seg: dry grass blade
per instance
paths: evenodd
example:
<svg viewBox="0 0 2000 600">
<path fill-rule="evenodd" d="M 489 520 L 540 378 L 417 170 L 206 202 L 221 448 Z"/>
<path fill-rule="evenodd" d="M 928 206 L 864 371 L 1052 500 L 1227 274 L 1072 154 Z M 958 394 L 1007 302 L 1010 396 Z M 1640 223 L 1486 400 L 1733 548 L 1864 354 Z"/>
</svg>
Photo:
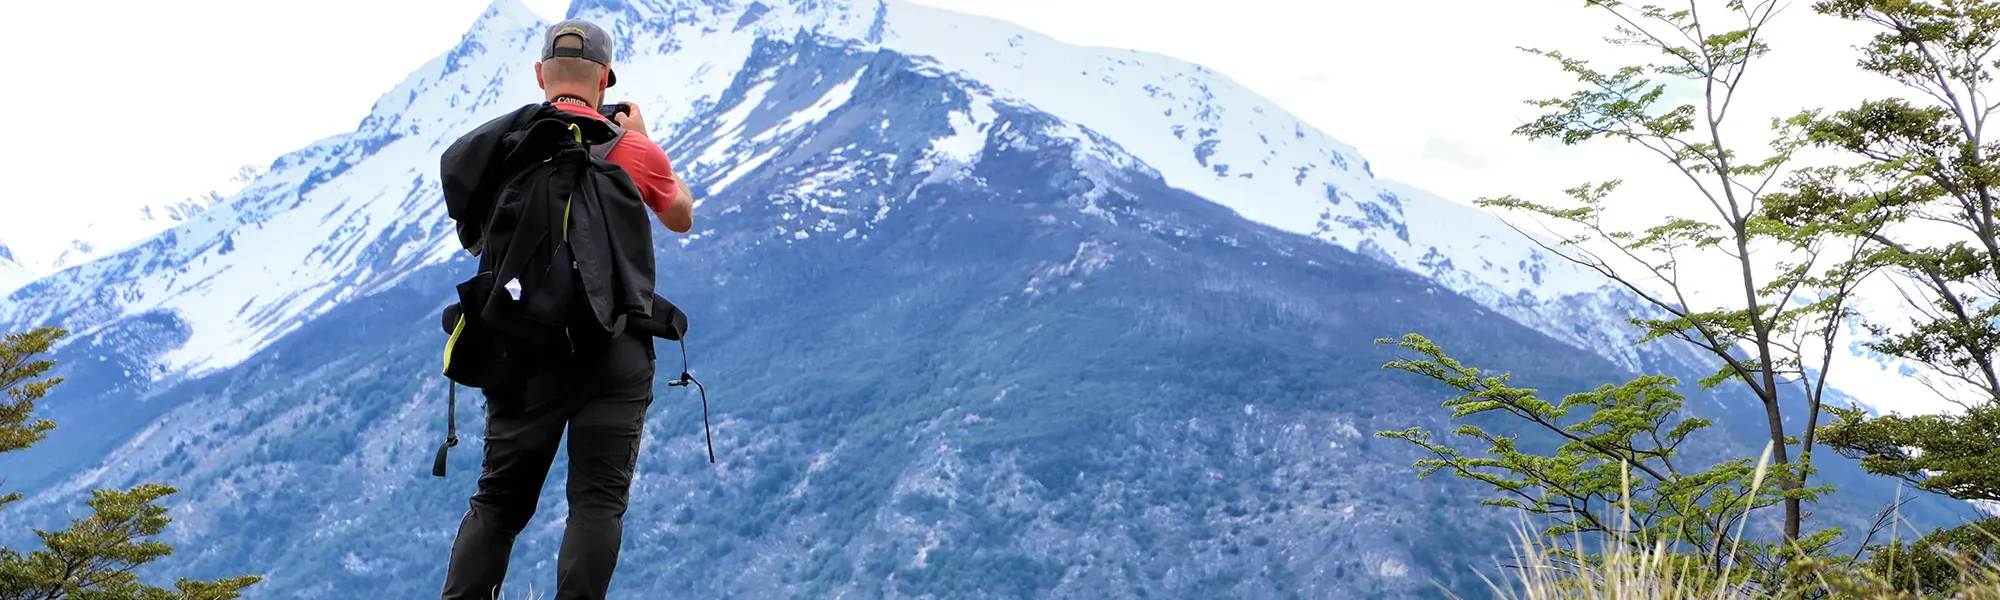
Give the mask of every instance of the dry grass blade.
<svg viewBox="0 0 2000 600">
<path fill-rule="evenodd" d="M 1677 558 L 1679 548 L 1669 547 L 1665 539 L 1640 540 L 1632 529 L 1633 512 L 1628 470 L 1623 495 L 1614 508 L 1625 512 L 1610 522 L 1622 523 L 1622 531 L 1606 531 L 1602 543 L 1604 554 L 1588 561 L 1581 553 L 1585 547 L 1579 533 L 1569 549 L 1559 547 L 1560 538 L 1544 538 L 1525 519 L 1516 525 L 1514 538 L 1508 542 L 1514 559 L 1499 582 L 1481 572 L 1480 576 L 1498 600 L 1762 600 L 1771 595 L 1733 583 L 1735 560 L 1726 557 L 1722 565 L 1699 565 Z M 1807 597 L 1862 600 L 1917 600 L 1921 597 L 1880 587 L 1856 587 L 1851 576 L 1832 578 L 1817 572 L 1818 585 Z M 1939 600 L 2000 600 L 2000 564 L 1986 563 L 1962 567 L 1960 589 Z M 1750 513 L 1770 467 L 1771 450 L 1768 444 L 1753 476 L 1727 557 L 1736 557 Z M 1446 597 L 1462 599 L 1446 590 Z"/>
<path fill-rule="evenodd" d="M 1570 552 L 1549 545 L 1556 540 L 1541 540 L 1529 523 L 1517 523 L 1515 539 L 1509 541 L 1514 565 L 1507 568 L 1503 583 L 1480 574 L 1496 598 L 1507 600 L 1690 600 L 1701 598 L 1728 600 L 1751 597 L 1727 584 L 1732 570 L 1725 566 L 1720 577 L 1709 578 L 1708 571 L 1675 559 L 1680 547 L 1670 547 L 1665 539 L 1646 540 L 1634 527 L 1629 468 L 1622 479 L 1620 500 L 1615 506 L 1621 513 L 1609 522 L 1621 523 L 1620 531 L 1607 531 L 1600 545 L 1606 551 L 1594 561 L 1583 559 L 1584 541 L 1579 533 Z M 1768 443 L 1744 500 L 1744 515 L 1732 544 L 1740 544 L 1743 528 L 1770 466 L 1771 449 Z"/>
</svg>

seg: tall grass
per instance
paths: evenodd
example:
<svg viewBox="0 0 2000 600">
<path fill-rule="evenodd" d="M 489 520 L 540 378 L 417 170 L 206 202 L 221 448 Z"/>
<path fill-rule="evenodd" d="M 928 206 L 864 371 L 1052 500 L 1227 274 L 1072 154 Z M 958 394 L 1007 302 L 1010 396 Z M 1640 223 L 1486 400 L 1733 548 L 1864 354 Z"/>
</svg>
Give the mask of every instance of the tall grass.
<svg viewBox="0 0 2000 600">
<path fill-rule="evenodd" d="M 1506 567 L 1500 582 L 1480 574 L 1498 600 L 1752 600 L 1810 598 L 1870 600 L 1919 600 L 1927 597 L 1893 590 L 1879 576 L 1850 568 L 1820 568 L 1809 574 L 1814 583 L 1802 590 L 1763 591 L 1742 582 L 1746 574 L 1737 571 L 1736 561 L 1752 503 L 1763 485 L 1772 452 L 1768 443 L 1755 474 L 1724 563 L 1719 565 L 1691 557 L 1661 540 L 1633 539 L 1626 533 L 1606 531 L 1601 542 L 1604 553 L 1588 556 L 1582 535 L 1578 534 L 1567 549 L 1551 544 L 1556 541 L 1539 535 L 1525 522 L 1517 526 L 1515 538 L 1509 541 L 1514 563 Z M 2000 600 L 2000 564 L 1967 564 L 1960 568 L 1960 589 L 1949 596 L 1931 596 L 1953 600 Z M 1630 531 L 1632 515 L 1629 476 L 1614 517 Z"/>
</svg>

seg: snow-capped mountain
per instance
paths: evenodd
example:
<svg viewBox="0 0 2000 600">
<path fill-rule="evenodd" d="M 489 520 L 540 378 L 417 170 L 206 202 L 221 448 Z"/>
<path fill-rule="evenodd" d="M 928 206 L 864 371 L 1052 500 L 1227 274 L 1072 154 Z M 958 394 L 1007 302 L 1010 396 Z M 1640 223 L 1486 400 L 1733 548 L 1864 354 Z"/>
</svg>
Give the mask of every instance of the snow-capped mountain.
<svg viewBox="0 0 2000 600">
<path fill-rule="evenodd" d="M 4 244 L 0 244 L 0 297 L 34 279 L 35 273 L 17 262 L 11 250 Z"/>
<path fill-rule="evenodd" d="M 118 251 L 181 223 L 186 222 L 238 192 L 262 172 L 263 166 L 247 165 L 240 168 L 234 176 L 209 190 L 177 200 L 149 203 L 128 211 L 114 211 L 67 233 L 70 240 L 55 246 L 17 246 L 16 262 L 38 277 L 60 271 Z M 12 288 L 0 289 L 1 297 Z"/>
<path fill-rule="evenodd" d="M 979 100 L 957 117 L 957 134 L 935 140 L 927 160 L 944 166 L 967 160 L 988 136 L 995 105 L 1030 105 L 1062 119 L 1063 134 L 1095 148 L 1114 140 L 1123 153 L 1102 158 L 1152 168 L 1169 184 L 1215 201 L 1254 221 L 1317 238 L 1433 277 L 1443 287 L 1477 298 L 1495 311 L 1630 366 L 1637 364 L 1616 309 L 1579 315 L 1575 306 L 1605 306 L 1602 281 L 1541 252 L 1487 213 L 1376 177 L 1361 154 L 1224 77 L 1198 65 L 1147 53 L 1073 47 L 1009 24 L 896 1 L 705 1 L 577 2 L 571 12 L 604 20 L 621 39 L 619 67 L 634 74 L 610 95 L 639 102 L 682 171 L 710 185 L 697 196 L 719 193 L 769 157 L 776 141 L 849 101 L 841 85 L 816 98 L 786 98 L 763 83 L 746 91 L 747 102 L 712 124 L 687 121 L 714 103 L 759 36 L 789 37 L 803 31 L 926 57 L 934 69 L 976 82 Z M 222 204 L 125 251 L 35 283 L 0 307 L 0 326 L 55 322 L 88 331 L 153 311 L 166 311 L 189 323 L 191 338 L 160 357 L 162 373 L 196 374 L 232 365 L 330 307 L 383 288 L 418 266 L 444 260 L 456 252 L 437 194 L 434 159 L 455 136 L 494 115 L 541 98 L 529 72 L 542 21 L 515 1 L 501 0 L 485 12 L 457 48 L 429 62 L 380 100 L 354 133 L 338 135 L 282 157 Z"/>
<path fill-rule="evenodd" d="M 661 292 L 690 313 L 694 367 L 713 397 L 717 465 L 705 461 L 702 404 L 661 383 L 649 413 L 615 597 L 1045 597 L 1412 598 L 1485 589 L 1473 572 L 1503 548 L 1507 525 L 1472 501 L 1484 491 L 1449 480 L 1413 482 L 1414 451 L 1367 435 L 1378 430 L 1450 426 L 1435 408 L 1442 392 L 1380 368 L 1390 357 L 1373 339 L 1421 331 L 1472 364 L 1498 366 L 1548 390 L 1587 388 L 1677 359 L 1628 349 L 1621 319 L 1636 307 L 1481 212 L 1374 176 L 1360 154 L 1204 68 L 1155 55 L 1070 47 L 1009 25 L 892 1 L 579 1 L 571 9 L 622 35 L 619 98 L 639 101 L 658 140 L 702 199 L 693 235 L 655 237 Z M 67 380 L 44 405 L 61 429 L 0 467 L 27 497 L 0 513 L 0 541 L 69 516 L 88 489 L 162 480 L 185 490 L 172 499 L 176 553 L 161 570 L 200 578 L 254 572 L 271 577 L 251 598 L 403 598 L 433 594 L 480 457 L 477 394 L 462 389 L 449 478 L 430 478 L 431 455 L 445 431 L 437 313 L 470 267 L 438 198 L 437 157 L 456 136 L 498 113 L 541 99 L 529 72 L 545 22 L 511 0 L 485 11 L 460 43 L 383 96 L 356 129 L 284 156 L 227 200 L 139 244 L 34 282 L 0 301 L 0 329 L 54 323 L 76 331 L 56 356 Z M 1689 389 L 1692 409 L 1719 425 L 1688 458 L 1755 454 L 1762 426 L 1713 394 Z M 562 494 L 553 493 L 517 545 L 514 582 L 548 580 L 561 532 Z M 1877 506 L 1866 490 L 1819 504 L 1815 518 L 1861 517 Z M 1828 460 L 1827 480 L 1853 481 L 1853 470 Z"/>
<path fill-rule="evenodd" d="M 191 220 L 210 208 L 225 201 L 231 196 L 240 191 L 264 171 L 265 167 L 258 165 L 244 165 L 224 183 L 204 192 L 175 201 L 147 204 L 137 209 L 141 222 L 160 224 L 159 229 Z"/>
</svg>

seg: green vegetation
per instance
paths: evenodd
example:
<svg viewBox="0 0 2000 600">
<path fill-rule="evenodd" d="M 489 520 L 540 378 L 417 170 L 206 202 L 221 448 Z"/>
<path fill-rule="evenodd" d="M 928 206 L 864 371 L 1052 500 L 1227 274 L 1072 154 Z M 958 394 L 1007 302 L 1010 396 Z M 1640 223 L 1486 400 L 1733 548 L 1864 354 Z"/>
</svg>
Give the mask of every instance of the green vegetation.
<svg viewBox="0 0 2000 600">
<path fill-rule="evenodd" d="M 169 486 L 147 483 L 125 490 L 95 490 L 87 503 L 95 512 L 59 532 L 35 531 L 46 548 L 25 554 L 0 546 L 0 600 L 227 600 L 238 598 L 242 590 L 261 581 L 259 576 L 240 576 L 211 581 L 179 579 L 171 590 L 141 583 L 133 570 L 173 553 L 170 546 L 152 539 L 170 523 L 158 501 L 178 490 Z M 46 328 L 6 336 L 0 344 L 0 390 L 5 390 L 5 401 L 0 403 L 0 452 L 22 450 L 45 438 L 56 423 L 33 417 L 36 402 L 63 379 L 42 377 L 54 366 L 53 361 L 36 359 L 68 333 L 62 329 Z M 20 499 L 20 494 L 0 495 L 0 507 Z"/>
<path fill-rule="evenodd" d="M 1678 418 L 1682 400 L 1671 377 L 1645 376 L 1620 385 L 1570 395 L 1553 404 L 1538 398 L 1534 390 L 1510 386 L 1507 375 L 1488 375 L 1456 361 L 1430 341 L 1411 334 L 1399 344 L 1423 357 L 1394 361 L 1389 366 L 1432 378 L 1464 393 L 1446 404 L 1456 419 L 1495 411 L 1530 422 L 1565 440 L 1552 454 L 1538 454 L 1520 449 L 1515 438 L 1497 435 L 1467 423 L 1454 432 L 1485 444 L 1483 456 L 1473 456 L 1431 440 L 1432 434 L 1420 428 L 1377 434 L 1418 445 L 1435 456 L 1418 462 L 1423 477 L 1441 471 L 1489 485 L 1500 493 L 1483 504 L 1520 510 L 1550 522 L 1540 534 L 1555 541 L 1585 534 L 1642 544 L 1666 543 L 1676 549 L 1674 559 L 1699 564 L 1723 564 L 1740 551 L 1731 533 L 1740 529 L 1751 509 L 1778 504 L 1784 497 L 1761 485 L 1769 466 L 1740 459 L 1698 469 L 1681 460 L 1677 450 L 1710 424 L 1699 418 Z M 1623 502 L 1628 521 L 1610 521 L 1602 512 Z M 1575 547 L 1552 551 L 1558 554 L 1574 553 Z"/>
<path fill-rule="evenodd" d="M 1812 4 L 1818 14 L 1879 27 L 1857 66 L 1920 92 L 1912 97 L 1875 100 L 1827 116 L 1815 109 L 1773 122 L 1770 148 L 1753 155 L 1725 124 L 1752 65 L 1771 51 L 1765 30 L 1782 9 L 1777 1 L 1691 2 L 1683 9 L 1588 0 L 1617 24 L 1613 44 L 1655 51 L 1661 62 L 1602 70 L 1558 51 L 1526 50 L 1555 61 L 1584 85 L 1569 97 L 1530 102 L 1546 112 L 1514 133 L 1571 145 L 1605 139 L 1632 143 L 1659 157 L 1688 187 L 1681 206 L 1702 207 L 1634 232 L 1605 224 L 1619 180 L 1575 186 L 1562 206 L 1508 197 L 1480 200 L 1484 206 L 1519 210 L 1566 229 L 1564 240 L 1544 247 L 1606 276 L 1656 308 L 1659 316 L 1634 321 L 1645 333 L 1638 343 L 1678 339 L 1722 367 L 1698 383 L 1706 390 L 1731 382 L 1763 409 L 1769 434 L 1765 466 L 1744 455 L 1700 466 L 1680 458 L 1685 448 L 1706 446 L 1707 421 L 1680 416 L 1679 380 L 1653 374 L 1551 402 L 1501 376 L 1466 366 L 1420 334 L 1387 341 L 1415 354 L 1386 365 L 1447 385 L 1460 395 L 1444 404 L 1454 421 L 1488 413 L 1562 440 L 1546 450 L 1465 423 L 1453 432 L 1480 447 L 1474 455 L 1444 444 L 1422 427 L 1377 434 L 1416 445 L 1434 456 L 1417 463 L 1423 476 L 1443 470 L 1495 490 L 1486 502 L 1548 521 L 1523 539 L 1527 581 L 1569 582 L 1587 597 L 1657 597 L 1603 593 L 1621 561 L 1650 573 L 1703 575 L 1698 581 L 1669 576 L 1668 596 L 1911 597 L 1978 597 L 2000 549 L 1991 519 L 1884 545 L 1871 530 L 1851 557 L 1831 550 L 1847 532 L 1808 521 L 1809 506 L 1834 490 L 1810 481 L 1818 445 L 1858 459 L 1869 472 L 1899 478 L 1923 490 L 1965 500 L 2000 500 L 2000 218 L 2000 141 L 1984 136 L 1986 122 L 2000 103 L 1986 88 L 2000 69 L 2000 4 L 1982 0 L 1823 0 Z M 1965 408 L 1950 415 L 1880 416 L 1827 402 L 1841 372 L 1832 362 L 1852 324 L 1878 335 L 1872 349 L 1928 368 L 1916 377 Z M 1921 316 L 1906 323 L 1889 322 L 1857 312 L 1855 290 L 1892 279 Z M 1738 286 L 1700 304 L 1692 276 L 1719 269 Z M 1768 506 L 1781 512 L 1775 541 L 1744 534 L 1746 520 Z M 1838 150 L 1851 164 L 1796 167 L 1807 148 Z M 1622 505 L 1616 521 L 1599 513 Z"/>
<path fill-rule="evenodd" d="M 1499 581 L 1486 581 L 1494 597 L 1506 600 L 1561 600 L 1580 598 L 1611 600 L 1675 600 L 1701 598 L 1740 600 L 1772 598 L 1848 598 L 1878 600 L 1916 600 L 1924 598 L 1949 598 L 1953 600 L 1985 600 L 2000 597 L 2000 565 L 1989 556 L 1955 555 L 1952 560 L 1894 561 L 1903 548 L 1898 543 L 1876 555 L 1887 560 L 1862 569 L 1836 568 L 1817 560 L 1798 560 L 1789 566 L 1805 584 L 1788 594 L 1769 594 L 1743 588 L 1732 569 L 1708 570 L 1702 562 L 1683 560 L 1662 539 L 1652 544 L 1622 544 L 1612 536 L 1604 537 L 1606 551 L 1583 562 L 1551 549 L 1523 527 L 1512 544 L 1514 569 Z M 1629 502 L 1621 502 L 1605 521 L 1630 524 L 1635 514 Z M 1644 539 L 1645 533 L 1628 530 L 1617 533 Z M 1942 559 L 1939 553 L 1909 555 Z M 1765 465 L 1760 464 L 1757 479 L 1761 479 Z"/>
</svg>

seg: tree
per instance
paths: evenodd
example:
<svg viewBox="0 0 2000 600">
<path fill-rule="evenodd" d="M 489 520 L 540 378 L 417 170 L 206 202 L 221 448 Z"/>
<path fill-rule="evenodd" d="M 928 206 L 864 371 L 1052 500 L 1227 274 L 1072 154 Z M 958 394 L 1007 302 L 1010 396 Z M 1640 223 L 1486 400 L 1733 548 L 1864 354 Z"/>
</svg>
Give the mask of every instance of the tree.
<svg viewBox="0 0 2000 600">
<path fill-rule="evenodd" d="M 2000 395 L 2000 367 L 1994 363 L 2000 335 L 1992 322 L 2000 313 L 1993 300 L 2000 292 L 2000 221 L 1995 218 L 1995 204 L 2000 201 L 2000 150 L 1984 134 L 1987 119 L 2000 105 L 1986 90 L 2000 64 L 2000 5 L 1969 0 L 1950 0 L 1940 3 L 1906 0 L 1832 0 L 1815 3 L 1818 12 L 1886 28 L 1862 49 L 1861 68 L 1922 92 L 1926 99 L 1875 99 L 1823 119 L 1809 112 L 1811 143 L 1844 151 L 1862 160 L 1858 165 L 1809 170 L 1796 177 L 1800 192 L 1784 209 L 1791 222 L 1832 225 L 1871 245 L 1870 262 L 1893 270 L 1910 289 L 1910 299 L 1924 314 L 1908 323 L 1913 327 L 1872 344 L 1875 350 L 1921 363 L 1944 377 L 1942 392 L 1971 391 L 1985 403 Z"/>
<path fill-rule="evenodd" d="M 1666 316 L 1636 321 L 1647 331 L 1641 342 L 1677 338 L 1721 360 L 1724 368 L 1702 382 L 1706 388 L 1733 379 L 1751 391 L 1765 409 L 1785 514 L 1783 533 L 1793 557 L 1810 554 L 1835 531 L 1803 536 L 1803 505 L 1824 490 L 1806 485 L 1816 444 L 1859 459 L 1867 469 L 1958 499 L 2000 501 L 2000 267 L 2000 143 L 1984 135 L 1999 102 L 1988 90 L 2000 65 L 2000 5 L 1987 0 L 1818 0 L 1816 12 L 1883 28 L 1866 46 L 1858 66 L 1921 92 L 1917 97 L 1874 100 L 1828 116 L 1812 110 L 1773 124 L 1777 141 L 1762 159 L 1741 158 L 1722 126 L 1749 65 L 1768 51 L 1759 34 L 1776 10 L 1772 3 L 1725 2 L 1746 26 L 1712 33 L 1693 0 L 1684 11 L 1589 0 L 1621 21 L 1615 43 L 1656 51 L 1669 60 L 1605 73 L 1557 52 L 1528 51 L 1554 59 L 1588 87 L 1568 97 L 1534 103 L 1548 112 L 1515 133 L 1572 144 L 1603 138 L 1632 142 L 1666 160 L 1720 219 L 1674 218 L 1636 233 L 1605 227 L 1606 199 L 1618 188 L 1618 180 L 1569 189 L 1574 205 L 1558 207 L 1513 198 L 1481 199 L 1482 205 L 1527 211 L 1581 231 L 1550 250 L 1598 272 L 1660 309 Z M 1685 511 L 1669 501 L 1674 470 L 1646 470 L 1648 460 L 1665 461 L 1689 431 L 1658 417 L 1657 382 L 1639 380 L 1549 405 L 1499 379 L 1480 379 L 1413 337 L 1401 344 L 1430 357 L 1390 363 L 1448 383 L 1468 394 L 1448 403 L 1456 417 L 1501 410 L 1572 441 L 1548 457 L 1522 454 L 1511 441 L 1467 427 L 1459 433 L 1486 441 L 1488 458 L 1470 459 L 1441 450 L 1420 431 L 1383 433 L 1418 443 L 1439 456 L 1419 465 L 1447 469 L 1507 491 L 1523 485 L 1571 503 L 1603 489 L 1601 468 L 1623 463 L 1656 483 L 1640 511 Z M 1839 335 L 1847 322 L 1860 322 L 1874 337 L 1868 348 L 1925 367 L 1918 378 L 1965 410 L 1946 415 L 1882 415 L 1824 404 Z M 1919 593 L 1942 593 L 1959 584 L 1944 574 L 1967 561 L 2000 559 L 2000 521 L 1989 519 L 1872 549 L 1863 578 Z M 1696 258 L 1718 256 L 1730 265 L 1741 302 L 1695 307 L 1681 275 L 1693 273 Z M 1856 311 L 1857 288 L 1886 282 L 1918 315 L 1898 320 Z M 1854 164 L 1797 169 L 1790 166 L 1797 152 L 1809 146 L 1844 151 Z M 1700 103 L 1663 107 L 1669 87 L 1651 78 L 1679 79 L 1682 91 L 1699 90 Z M 1785 397 L 1804 399 L 1804 426 L 1796 441 L 1785 429 Z M 1586 472 L 1559 477 L 1542 475 L 1551 459 L 1568 459 Z M 1587 408 L 1596 413 L 1584 423 L 1557 425 L 1567 411 Z M 1792 573 L 1830 566 L 1817 558 L 1794 563 Z M 1546 514 L 1550 502 L 1514 506 Z M 1836 419 L 1822 428 L 1822 410 Z M 1614 389 L 1626 398 L 1606 402 Z"/>
<path fill-rule="evenodd" d="M 1931 387 L 1967 410 L 1963 414 L 1871 417 L 1860 411 L 1841 411 L 1828 432 L 1829 442 L 1874 471 L 1903 478 L 1919 487 L 1963 499 L 2000 499 L 2000 414 L 1995 413 L 2000 397 L 2000 326 L 2000 221 L 1994 212 L 2000 200 L 2000 141 L 1985 137 L 1986 121 L 2000 106 L 1985 87 L 2000 68 L 2000 5 L 1976 1 L 1838 0 L 1817 2 L 1818 12 L 1886 28 L 1864 47 L 1860 67 L 1922 92 L 1923 99 L 1877 99 L 1822 119 L 1811 113 L 1811 142 L 1847 152 L 1861 163 L 1808 170 L 1797 177 L 1799 192 L 1782 207 L 1788 221 L 1834 228 L 1869 245 L 1865 261 L 1888 270 L 1918 316 L 1908 318 L 1902 331 L 1878 318 L 1868 324 L 1883 337 L 1870 348 L 1926 367 Z"/>
<path fill-rule="evenodd" d="M 1854 292 L 1880 266 L 1864 259 L 1868 247 L 1853 235 L 1869 233 L 1869 226 L 1785 219 L 1795 155 L 1810 144 L 1812 115 L 1772 121 L 1769 147 L 1756 152 L 1727 125 L 1746 77 L 1770 50 L 1762 34 L 1779 10 L 1778 0 L 1692 0 L 1680 10 L 1609 0 L 1586 0 L 1615 19 L 1614 45 L 1647 51 L 1664 59 L 1605 71 L 1563 52 L 1521 48 L 1552 60 L 1583 85 L 1569 96 L 1529 102 L 1544 114 L 1514 130 L 1518 136 L 1573 145 L 1602 141 L 1625 142 L 1663 161 L 1685 202 L 1648 202 L 1682 209 L 1637 231 L 1619 228 L 1612 201 L 1621 179 L 1572 186 L 1560 206 L 1509 196 L 1479 199 L 1479 205 L 1523 213 L 1545 224 L 1554 242 L 1521 231 L 1543 249 L 1595 272 L 1657 312 L 1629 320 L 1640 330 L 1639 345 L 1675 339 L 1712 360 L 1718 369 L 1698 382 L 1705 391 L 1733 382 L 1763 411 L 1767 455 L 1755 466 L 1743 455 L 1704 468 L 1678 459 L 1680 447 L 1709 423 L 1681 416 L 1677 379 L 1652 374 L 1553 402 L 1457 363 L 1418 335 L 1396 343 L 1421 355 L 1387 364 L 1440 381 L 1463 395 L 1445 403 L 1455 421 L 1482 414 L 1502 415 L 1558 441 L 1553 451 L 1532 452 L 1521 442 L 1465 423 L 1455 433 L 1484 447 L 1477 457 L 1446 447 L 1421 428 L 1377 434 L 1412 442 L 1434 456 L 1417 464 L 1425 475 L 1442 470 L 1492 486 L 1501 495 L 1487 502 L 1556 520 L 1542 535 L 1558 546 L 1561 533 L 1604 532 L 1611 543 L 1693 549 L 1675 559 L 1732 586 L 1752 577 L 1767 591 L 1799 587 L 1803 565 L 1827 565 L 1839 528 L 1806 529 L 1806 505 L 1832 490 L 1809 482 L 1844 325 L 1855 319 Z M 1744 517 L 1769 505 L 1782 509 L 1777 543 L 1744 541 Z M 1614 491 L 1632 522 L 1604 522 Z M 1571 554 L 1589 561 L 1581 540 Z M 1676 187 L 1649 190 L 1670 197 Z M 1725 18 L 1741 24 L 1719 28 Z"/>
<path fill-rule="evenodd" d="M 95 490 L 87 504 L 94 510 L 90 516 L 74 520 L 68 529 L 54 532 L 35 530 L 46 549 L 24 554 L 0 546 L 0 600 L 231 600 L 239 597 L 242 590 L 261 581 L 258 576 L 241 576 L 212 581 L 179 579 L 172 590 L 140 583 L 135 569 L 171 554 L 173 548 L 153 539 L 171 522 L 157 501 L 178 491 L 170 486 L 148 483 L 125 490 Z M 68 334 L 62 329 L 46 328 L 6 336 L 0 343 L 0 390 L 5 390 L 5 401 L 0 403 L 0 452 L 20 451 L 42 440 L 56 426 L 52 421 L 34 418 L 35 404 L 63 379 L 43 376 L 55 366 L 53 361 L 37 358 Z M 0 497 L 0 507 L 22 498 L 18 493 Z"/>
<path fill-rule="evenodd" d="M 1883 29 L 1863 46 L 1859 67 L 1918 92 L 1911 98 L 1876 99 L 1822 118 L 1818 113 L 1806 113 L 1812 144 L 1840 151 L 1854 162 L 1808 170 L 1794 177 L 1797 193 L 1781 201 L 1777 212 L 1789 223 L 1835 230 L 1868 247 L 1861 262 L 1882 270 L 1916 316 L 1899 319 L 1871 318 L 1866 326 L 1879 337 L 1869 348 L 1920 366 L 1916 378 L 1964 410 L 1954 414 L 1872 416 L 1860 409 L 1840 409 L 1824 434 L 1827 444 L 1875 473 L 1897 477 L 1921 489 L 1964 500 L 2000 501 L 2000 319 L 2000 222 L 1995 213 L 2000 197 L 2000 140 L 1986 135 L 1988 122 L 2000 105 L 1988 87 L 2000 69 L 2000 5 L 1987 0 L 1824 0 L 1814 4 L 1817 12 Z M 1961 553 L 1976 549 L 1990 558 L 1999 547 L 1990 520 L 1935 532 L 1907 548 L 1898 544 L 1877 552 L 1880 557 L 1893 557 L 1910 574 L 1944 562 L 1924 553 L 1947 547 Z M 1906 577 L 1898 582 L 1904 589 L 1929 589 Z"/>
<path fill-rule="evenodd" d="M 1412 333 L 1393 343 L 1415 355 L 1385 365 L 1430 378 L 1463 394 L 1445 403 L 1455 420 L 1490 413 L 1507 415 L 1555 438 L 1560 444 L 1547 456 L 1523 450 L 1518 439 L 1496 435 L 1469 423 L 1454 432 L 1484 445 L 1483 456 L 1473 456 L 1431 440 L 1432 434 L 1418 427 L 1376 435 L 1417 444 L 1434 457 L 1417 462 L 1422 478 L 1441 471 L 1489 485 L 1499 494 L 1482 504 L 1517 509 L 1552 521 L 1540 534 L 1553 539 L 1588 536 L 1643 552 L 1664 546 L 1692 573 L 1705 573 L 1742 562 L 1736 534 L 1750 511 L 1782 502 L 1783 496 L 1762 485 L 1766 463 L 1740 459 L 1696 469 L 1680 460 L 1679 448 L 1711 423 L 1701 418 L 1682 417 L 1678 380 L 1654 374 L 1568 396 L 1553 404 L 1538 397 L 1537 390 L 1514 387 L 1508 374 L 1492 375 L 1454 360 L 1439 345 Z M 1579 560 L 1588 560 L 1578 550 L 1553 553 Z M 1752 575 L 1747 569 L 1731 573 L 1737 576 Z"/>
<path fill-rule="evenodd" d="M 1767 202 L 1804 141 L 1804 120 L 1774 122 L 1775 140 L 1760 158 L 1749 157 L 1723 127 L 1750 66 L 1770 51 L 1762 32 L 1777 12 L 1777 1 L 1721 3 L 1744 22 L 1740 28 L 1716 30 L 1717 19 L 1703 20 L 1699 1 L 1679 11 L 1648 5 L 1636 8 L 1615 0 L 1589 0 L 1618 19 L 1616 44 L 1658 51 L 1666 61 L 1605 72 L 1557 51 L 1525 50 L 1554 60 L 1586 86 L 1568 97 L 1531 102 L 1548 112 L 1514 132 L 1532 139 L 1554 139 L 1568 145 L 1603 139 L 1631 143 L 1661 158 L 1688 185 L 1685 205 L 1712 208 L 1708 214 L 1680 214 L 1640 231 L 1624 231 L 1606 224 L 1607 200 L 1619 189 L 1619 180 L 1570 188 L 1571 206 L 1552 206 L 1510 196 L 1477 201 L 1484 206 L 1518 210 L 1552 220 L 1576 233 L 1543 248 L 1601 274 L 1660 311 L 1659 317 L 1634 320 L 1646 332 L 1639 342 L 1677 338 L 1717 360 L 1720 370 L 1699 382 L 1706 389 L 1734 379 L 1762 406 L 1768 431 L 1775 483 L 1784 493 L 1781 533 L 1786 543 L 1800 543 L 1804 508 L 1821 491 L 1806 484 L 1841 324 L 1852 316 L 1851 291 L 1869 271 L 1855 260 L 1861 247 L 1814 227 L 1793 226 L 1772 218 Z M 1797 440 L 1787 430 L 1784 400 L 1790 393 L 1804 400 L 1804 425 Z M 1706 285 L 1718 286 L 1736 299 L 1704 307 L 1692 299 Z M 1699 281 L 1707 259 L 1727 265 L 1729 276 L 1712 282 Z M 1671 106 L 1665 99 L 1670 86 L 1699 95 L 1697 102 Z"/>
</svg>

